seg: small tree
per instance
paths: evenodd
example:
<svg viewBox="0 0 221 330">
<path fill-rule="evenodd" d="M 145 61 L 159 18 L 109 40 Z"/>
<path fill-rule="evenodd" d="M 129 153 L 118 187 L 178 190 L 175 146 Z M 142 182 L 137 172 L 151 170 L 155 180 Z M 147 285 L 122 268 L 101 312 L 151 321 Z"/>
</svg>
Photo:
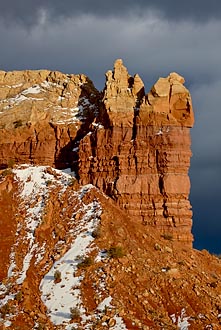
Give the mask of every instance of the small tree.
<svg viewBox="0 0 221 330">
<path fill-rule="evenodd" d="M 17 128 L 22 126 L 22 120 L 20 119 L 18 120 L 17 120 L 13 122 L 14 126 L 14 128 Z"/>
<path fill-rule="evenodd" d="M 61 272 L 58 270 L 56 270 L 54 274 L 54 282 L 57 283 L 61 282 Z"/>
<path fill-rule="evenodd" d="M 8 162 L 8 168 L 12 169 L 13 168 L 15 164 L 15 160 L 13 159 L 9 159 Z"/>
<path fill-rule="evenodd" d="M 22 301 L 23 297 L 23 295 L 21 291 L 20 291 L 18 292 L 17 292 L 15 296 L 15 300 L 19 302 Z"/>
</svg>

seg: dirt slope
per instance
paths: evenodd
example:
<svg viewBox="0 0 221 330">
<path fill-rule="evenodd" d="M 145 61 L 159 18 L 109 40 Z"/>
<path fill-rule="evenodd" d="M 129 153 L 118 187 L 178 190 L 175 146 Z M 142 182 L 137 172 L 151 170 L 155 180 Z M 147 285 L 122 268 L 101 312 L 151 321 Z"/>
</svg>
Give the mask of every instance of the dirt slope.
<svg viewBox="0 0 221 330">
<path fill-rule="evenodd" d="M 0 249 L 2 265 L 0 274 L 1 286 L 0 304 L 1 310 L 0 329 L 130 329 L 221 329 L 221 260 L 205 251 L 197 251 L 173 240 L 170 235 L 163 235 L 139 222 L 135 223 L 129 216 L 117 207 L 113 201 L 91 185 L 80 187 L 76 180 L 69 175 L 49 167 L 23 166 L 1 172 L 0 190 L 1 194 L 0 205 L 1 232 Z M 53 278 L 57 269 L 58 279 Z"/>
</svg>

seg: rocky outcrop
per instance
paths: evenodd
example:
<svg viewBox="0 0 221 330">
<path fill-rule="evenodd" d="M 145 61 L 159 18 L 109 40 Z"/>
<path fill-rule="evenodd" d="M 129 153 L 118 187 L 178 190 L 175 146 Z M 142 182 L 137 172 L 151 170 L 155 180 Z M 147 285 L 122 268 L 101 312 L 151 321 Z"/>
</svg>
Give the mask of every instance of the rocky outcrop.
<svg viewBox="0 0 221 330">
<path fill-rule="evenodd" d="M 190 94 L 183 85 L 184 79 L 174 72 L 166 78 L 160 78 L 149 93 L 145 94 L 143 83 L 138 75 L 131 78 L 121 60 L 117 60 L 113 72 L 108 71 L 106 86 L 102 94 L 98 92 L 88 78 L 82 75 L 66 75 L 56 72 L 43 71 L 0 73 L 0 167 L 11 166 L 6 169 L 0 169 L 0 219 L 1 229 L 0 250 L 0 329 L 36 329 L 61 330 L 74 328 L 103 330 L 108 329 L 154 330 L 183 328 L 220 330 L 221 318 L 221 259 L 204 251 L 198 251 L 191 248 L 191 212 L 188 198 L 190 186 L 188 172 L 191 153 L 189 131 L 193 124 L 193 116 Z M 13 166 L 13 162 L 24 163 L 48 164 L 63 168 L 71 166 L 77 178 L 49 166 L 36 166 L 28 164 Z"/>
<path fill-rule="evenodd" d="M 68 75 L 57 72 L 53 72 L 40 70 L 38 71 L 20 71 L 8 72 L 0 71 L 0 164 L 1 168 L 6 167 L 9 162 L 14 163 L 25 163 L 51 165 L 60 168 L 67 167 L 73 160 L 74 154 L 72 151 L 76 146 L 76 141 L 86 133 L 89 125 L 97 114 L 97 109 L 98 93 L 93 84 L 85 75 Z"/>
<path fill-rule="evenodd" d="M 65 330 L 74 328 L 103 330 L 114 329 L 147 330 L 208 329 L 219 330 L 221 322 L 221 259 L 205 251 L 198 251 L 176 241 L 170 241 L 167 236 L 162 237 L 156 229 L 149 227 L 149 232 L 145 234 L 143 224 L 124 212 L 109 198 L 92 185 L 82 186 L 71 176 L 48 166 L 38 166 L 22 165 L 10 170 L 0 170 L 0 210 L 1 230 L 0 253 L 1 266 L 0 273 L 0 329 L 18 329 L 27 330 L 34 329 Z"/>
<path fill-rule="evenodd" d="M 183 85 L 184 79 L 176 73 L 172 73 L 166 78 L 160 78 L 146 96 L 144 92 L 144 86 L 138 75 L 130 77 L 121 60 L 116 60 L 113 73 L 108 70 L 106 85 L 104 92 L 103 102 L 106 119 L 103 123 L 104 128 L 98 127 L 94 132 L 87 135 L 81 140 L 79 150 L 79 177 L 82 184 L 91 182 L 110 196 L 137 221 L 142 221 L 144 225 L 153 226 L 161 230 L 163 234 L 188 243 L 192 243 L 191 226 L 191 218 L 192 214 L 188 197 L 190 189 L 190 184 L 188 174 L 191 153 L 190 148 L 190 128 L 193 124 L 193 114 L 190 94 Z"/>
<path fill-rule="evenodd" d="M 2 168 L 11 162 L 49 165 L 59 168 L 71 167 L 75 172 L 80 184 L 92 183 L 108 195 L 137 222 L 142 222 L 148 232 L 150 226 L 159 229 L 163 235 L 184 242 L 188 245 L 192 244 L 191 225 L 191 207 L 188 199 L 190 187 L 188 172 L 191 154 L 190 147 L 190 129 L 194 123 L 190 93 L 183 85 L 184 79 L 176 73 L 172 73 L 166 78 L 159 79 L 148 94 L 145 94 L 144 85 L 139 75 L 130 76 L 122 61 L 118 59 L 114 65 L 114 71 L 107 71 L 105 90 L 100 94 L 94 87 L 91 81 L 85 75 L 66 75 L 58 72 L 42 71 L 0 72 L 0 164 Z"/>
</svg>

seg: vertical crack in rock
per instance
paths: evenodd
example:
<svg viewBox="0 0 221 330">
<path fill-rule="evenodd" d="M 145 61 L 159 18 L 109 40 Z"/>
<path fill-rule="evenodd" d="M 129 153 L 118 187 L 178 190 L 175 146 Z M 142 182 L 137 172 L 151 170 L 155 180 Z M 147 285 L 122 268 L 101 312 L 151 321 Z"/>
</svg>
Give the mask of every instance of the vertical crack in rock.
<svg viewBox="0 0 221 330">
<path fill-rule="evenodd" d="M 80 183 L 85 184 L 89 182 L 94 184 L 111 197 L 137 221 L 154 226 L 163 233 L 168 232 L 172 234 L 174 239 L 182 241 L 188 245 L 192 245 L 191 222 L 192 214 L 188 198 L 190 189 L 188 173 L 190 156 L 190 136 L 189 129 L 193 124 L 193 113 L 189 91 L 183 85 L 184 79 L 176 73 L 172 73 L 166 78 L 160 78 L 154 85 L 149 93 L 145 95 L 143 82 L 138 75 L 131 77 L 123 64 L 122 60 L 117 60 L 114 65 L 114 70 L 106 72 L 106 86 L 103 93 L 103 108 L 109 125 L 104 124 L 104 128 L 97 129 L 93 136 L 97 139 L 96 149 L 92 148 L 90 140 L 86 138 L 88 145 L 81 150 Z M 87 172 L 89 157 L 93 166 L 93 171 Z"/>
<path fill-rule="evenodd" d="M 191 228 L 191 207 L 188 199 L 190 188 L 188 173 L 191 155 L 190 146 L 190 130 L 194 122 L 190 93 L 184 86 L 184 78 L 172 71 L 166 78 L 160 78 L 145 96 L 144 84 L 138 74 L 130 76 L 122 60 L 118 59 L 114 64 L 114 70 L 106 72 L 106 86 L 100 94 L 85 75 L 66 75 L 60 72 L 40 71 L 24 71 L 12 73 L 0 72 L 0 110 L 1 114 L 0 145 L 0 164 L 3 168 L 10 158 L 20 163 L 30 162 L 34 164 L 51 165 L 60 169 L 69 167 L 75 172 L 80 184 L 92 183 L 107 194 L 136 221 L 140 221 L 155 227 L 162 232 L 171 232 L 174 238 L 190 245 L 192 241 Z"/>
</svg>

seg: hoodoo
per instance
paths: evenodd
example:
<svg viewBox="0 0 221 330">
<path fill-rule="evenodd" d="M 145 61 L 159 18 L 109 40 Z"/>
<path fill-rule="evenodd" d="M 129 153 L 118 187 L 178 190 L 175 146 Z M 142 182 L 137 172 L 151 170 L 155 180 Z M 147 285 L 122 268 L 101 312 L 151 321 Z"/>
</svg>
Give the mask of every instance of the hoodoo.
<svg viewBox="0 0 221 330">
<path fill-rule="evenodd" d="M 130 76 L 121 59 L 117 59 L 114 65 L 114 70 L 106 72 L 106 85 L 102 93 L 98 92 L 91 81 L 85 75 L 66 75 L 58 72 L 42 71 L 0 72 L 0 125 L 0 167 L 5 167 L 10 162 L 49 165 L 59 168 L 71 167 L 75 171 L 81 185 L 91 183 L 107 194 L 136 221 L 141 221 L 146 226 L 154 226 L 163 233 L 188 244 L 192 244 L 191 225 L 192 212 L 188 198 L 190 189 L 188 173 L 191 155 L 190 146 L 190 129 L 194 122 L 190 92 L 183 86 L 184 78 L 173 72 L 166 78 L 160 78 L 153 86 L 149 93 L 145 94 L 144 85 L 138 74 Z"/>
<path fill-rule="evenodd" d="M 193 125 L 194 120 L 190 93 L 183 85 L 184 79 L 176 73 L 172 73 L 166 78 L 160 78 L 152 88 L 150 92 L 145 95 L 143 82 L 137 74 L 133 77 L 129 75 L 121 60 L 116 60 L 114 67 L 114 72 L 108 71 L 106 75 L 107 78 L 102 100 L 103 126 L 97 126 L 93 132 L 87 135 L 79 143 L 79 174 L 82 185 L 91 182 L 110 196 L 137 221 L 142 221 L 144 225 L 156 227 L 166 235 L 171 235 L 175 239 L 191 244 L 192 240 L 191 229 L 191 220 L 192 214 L 188 198 L 190 189 L 190 183 L 188 173 L 191 155 L 190 144 L 190 129 Z"/>
</svg>

